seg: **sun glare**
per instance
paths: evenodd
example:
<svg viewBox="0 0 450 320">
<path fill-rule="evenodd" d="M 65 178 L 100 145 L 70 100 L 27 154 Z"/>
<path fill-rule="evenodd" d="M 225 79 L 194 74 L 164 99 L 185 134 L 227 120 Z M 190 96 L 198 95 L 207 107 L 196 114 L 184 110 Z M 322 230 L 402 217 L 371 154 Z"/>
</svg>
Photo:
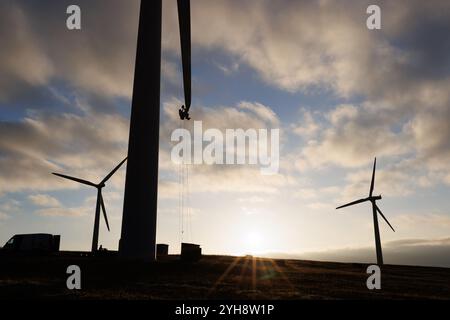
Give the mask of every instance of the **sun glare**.
<svg viewBox="0 0 450 320">
<path fill-rule="evenodd" d="M 249 254 L 253 254 L 261 252 L 263 248 L 262 247 L 263 239 L 261 235 L 257 232 L 250 232 L 245 235 L 244 247 L 242 248 L 246 251 L 245 253 Z"/>
</svg>

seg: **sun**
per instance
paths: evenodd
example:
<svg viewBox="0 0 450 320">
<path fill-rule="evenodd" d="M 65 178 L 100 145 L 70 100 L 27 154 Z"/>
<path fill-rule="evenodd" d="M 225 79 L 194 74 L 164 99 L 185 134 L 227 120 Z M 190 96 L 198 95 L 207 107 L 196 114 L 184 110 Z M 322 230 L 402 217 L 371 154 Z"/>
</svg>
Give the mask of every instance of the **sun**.
<svg viewBox="0 0 450 320">
<path fill-rule="evenodd" d="M 263 239 L 260 233 L 255 231 L 252 231 L 245 234 L 244 245 L 243 249 L 249 254 L 253 254 L 261 252 L 262 250 Z"/>
</svg>

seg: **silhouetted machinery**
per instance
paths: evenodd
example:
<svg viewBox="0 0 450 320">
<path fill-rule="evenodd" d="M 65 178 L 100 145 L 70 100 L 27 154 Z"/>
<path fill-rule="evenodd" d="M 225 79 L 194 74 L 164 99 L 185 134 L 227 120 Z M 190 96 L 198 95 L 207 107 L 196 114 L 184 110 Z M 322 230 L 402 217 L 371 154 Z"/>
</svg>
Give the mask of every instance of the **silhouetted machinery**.
<svg viewBox="0 0 450 320">
<path fill-rule="evenodd" d="M 168 244 L 157 244 L 157 257 L 159 258 L 168 256 L 168 252 L 169 246 Z"/>
<path fill-rule="evenodd" d="M 181 246 L 181 259 L 185 261 L 198 261 L 201 257 L 202 256 L 201 249 L 200 245 L 189 243 L 182 243 Z"/>
<path fill-rule="evenodd" d="M 60 235 L 44 234 L 22 234 L 18 235 L 14 235 L 10 240 L 9 239 L 2 249 L 5 252 L 35 253 L 51 253 L 59 251 L 60 243 Z"/>
</svg>

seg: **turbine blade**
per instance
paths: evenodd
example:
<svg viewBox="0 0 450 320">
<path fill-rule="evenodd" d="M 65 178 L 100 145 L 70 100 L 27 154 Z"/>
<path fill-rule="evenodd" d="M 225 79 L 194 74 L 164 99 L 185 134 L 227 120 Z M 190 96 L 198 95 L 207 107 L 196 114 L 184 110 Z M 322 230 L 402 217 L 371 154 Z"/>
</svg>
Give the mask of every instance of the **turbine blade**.
<svg viewBox="0 0 450 320">
<path fill-rule="evenodd" d="M 375 207 L 378 212 L 387 223 L 391 229 L 395 232 L 394 228 L 392 226 L 384 215 L 376 204 L 375 203 Z"/>
<path fill-rule="evenodd" d="M 106 177 L 102 180 L 100 184 L 106 183 L 114 174 L 122 165 L 127 159 L 127 157 L 119 163 Z"/>
<path fill-rule="evenodd" d="M 376 162 L 376 156 L 375 158 L 373 168 L 372 178 L 371 183 L 369 195 L 369 197 L 371 197 L 373 193 L 374 189 L 375 178 Z"/>
<path fill-rule="evenodd" d="M 191 25 L 190 4 L 190 0 L 178 0 L 177 2 L 180 36 L 180 41 L 182 61 L 183 77 L 183 83 L 185 98 L 185 106 L 188 111 L 191 105 Z"/>
<path fill-rule="evenodd" d="M 366 198 L 362 199 L 360 199 L 349 203 L 338 207 L 335 209 L 338 209 L 350 206 L 364 202 L 368 201 L 368 199 Z"/>
<path fill-rule="evenodd" d="M 105 207 L 103 197 L 101 191 L 100 192 L 100 196 L 99 194 L 101 206 L 102 208 L 103 214 L 106 224 L 108 231 L 110 231 L 109 223 L 108 220 Z"/>
<path fill-rule="evenodd" d="M 73 177 L 57 173 L 51 173 L 54 175 L 70 180 L 75 181 L 79 183 L 95 187 L 97 187 L 97 185 L 89 181 Z"/>
</svg>

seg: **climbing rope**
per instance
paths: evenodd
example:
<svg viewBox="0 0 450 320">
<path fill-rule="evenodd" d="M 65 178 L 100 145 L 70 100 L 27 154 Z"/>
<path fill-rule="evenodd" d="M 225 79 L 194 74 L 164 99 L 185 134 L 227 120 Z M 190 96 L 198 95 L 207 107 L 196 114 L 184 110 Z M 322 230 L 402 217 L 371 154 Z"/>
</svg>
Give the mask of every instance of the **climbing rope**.
<svg viewBox="0 0 450 320">
<path fill-rule="evenodd" d="M 190 172 L 190 165 L 182 160 L 178 166 L 179 197 L 178 203 L 179 205 L 179 222 L 180 242 L 183 242 L 185 240 L 192 241 L 192 211 L 190 201 L 190 184 L 189 180 Z M 185 129 L 186 127 L 185 122 L 180 120 L 180 125 Z"/>
</svg>

